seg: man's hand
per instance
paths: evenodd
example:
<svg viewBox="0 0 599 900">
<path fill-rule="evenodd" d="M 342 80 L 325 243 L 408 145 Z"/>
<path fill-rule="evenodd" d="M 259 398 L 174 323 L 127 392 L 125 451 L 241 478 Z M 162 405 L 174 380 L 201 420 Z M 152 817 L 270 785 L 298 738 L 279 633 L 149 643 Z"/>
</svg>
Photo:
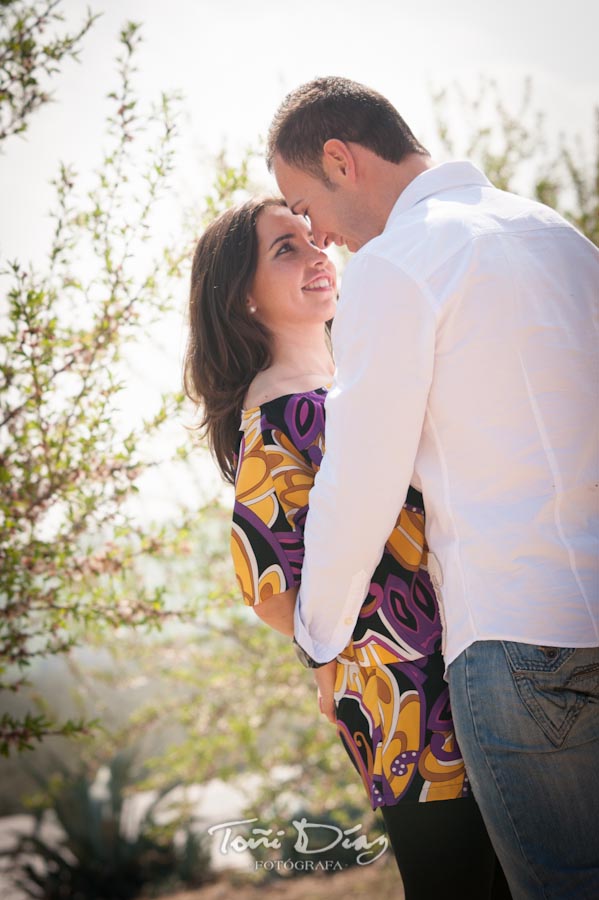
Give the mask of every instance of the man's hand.
<svg viewBox="0 0 599 900">
<path fill-rule="evenodd" d="M 328 718 L 331 723 L 336 724 L 337 721 L 334 700 L 334 690 L 336 674 L 337 662 L 334 658 L 333 660 L 325 665 L 313 670 L 315 680 L 318 690 L 318 701 L 320 712 Z"/>
</svg>

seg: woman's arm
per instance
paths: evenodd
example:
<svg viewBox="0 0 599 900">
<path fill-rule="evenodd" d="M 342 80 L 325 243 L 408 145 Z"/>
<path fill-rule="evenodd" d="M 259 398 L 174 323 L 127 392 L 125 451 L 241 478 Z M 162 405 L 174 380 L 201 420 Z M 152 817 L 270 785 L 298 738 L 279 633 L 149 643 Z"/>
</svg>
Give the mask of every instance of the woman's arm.
<svg viewBox="0 0 599 900">
<path fill-rule="evenodd" d="M 294 611 L 298 588 L 294 587 L 282 593 L 273 595 L 252 607 L 257 616 L 268 626 L 291 638 L 294 634 Z"/>
</svg>

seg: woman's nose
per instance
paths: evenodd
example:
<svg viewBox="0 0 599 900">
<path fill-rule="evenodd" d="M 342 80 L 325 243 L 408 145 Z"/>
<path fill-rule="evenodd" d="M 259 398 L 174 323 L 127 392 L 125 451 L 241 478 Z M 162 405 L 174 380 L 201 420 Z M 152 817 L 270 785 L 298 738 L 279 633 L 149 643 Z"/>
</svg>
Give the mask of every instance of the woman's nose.
<svg viewBox="0 0 599 900">
<path fill-rule="evenodd" d="M 315 264 L 321 266 L 327 265 L 328 260 L 328 255 L 324 250 L 319 248 L 315 248 L 316 250 Z"/>
<path fill-rule="evenodd" d="M 315 244 L 316 242 L 313 236 L 310 246 L 310 260 L 311 264 L 322 266 L 326 264 L 329 258 L 325 250 Z"/>
</svg>

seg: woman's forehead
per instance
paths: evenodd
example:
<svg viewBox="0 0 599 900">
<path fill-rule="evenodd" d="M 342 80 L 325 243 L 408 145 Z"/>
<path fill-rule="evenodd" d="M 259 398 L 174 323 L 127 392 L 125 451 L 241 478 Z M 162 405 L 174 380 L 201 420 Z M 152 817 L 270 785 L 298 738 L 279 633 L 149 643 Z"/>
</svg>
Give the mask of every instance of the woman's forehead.
<svg viewBox="0 0 599 900">
<path fill-rule="evenodd" d="M 310 230 L 309 224 L 303 216 L 293 214 L 287 207 L 279 206 L 268 206 L 263 209 L 258 218 L 257 223 L 257 228 L 259 236 L 264 236 L 267 241 L 271 233 L 274 238 L 282 229 L 286 232 L 298 232 L 302 234 L 307 234 Z"/>
</svg>

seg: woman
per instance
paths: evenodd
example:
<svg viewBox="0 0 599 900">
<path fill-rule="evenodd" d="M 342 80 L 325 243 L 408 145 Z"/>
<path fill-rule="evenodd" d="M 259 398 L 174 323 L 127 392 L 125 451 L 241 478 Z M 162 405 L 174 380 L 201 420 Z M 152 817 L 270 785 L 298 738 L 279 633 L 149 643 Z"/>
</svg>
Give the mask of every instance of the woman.
<svg viewBox="0 0 599 900">
<path fill-rule="evenodd" d="M 324 451 L 324 399 L 334 371 L 326 326 L 336 310 L 336 277 L 333 263 L 313 243 L 307 221 L 288 210 L 282 200 L 252 200 L 221 215 L 199 240 L 193 262 L 190 301 L 190 333 L 185 362 L 185 392 L 204 410 L 202 423 L 223 476 L 235 484 L 232 553 L 243 598 L 268 625 L 292 637 L 293 614 L 303 555 L 303 529 L 308 507 L 308 495 Z M 454 739 L 440 646 L 442 622 L 428 575 L 422 495 L 411 489 L 375 574 L 348 647 L 337 659 L 316 671 L 321 709 L 336 724 L 343 743 L 366 788 L 372 807 L 381 809 L 403 879 L 407 900 L 432 897 L 435 891 L 461 898 L 510 897 L 499 870 Z"/>
</svg>

